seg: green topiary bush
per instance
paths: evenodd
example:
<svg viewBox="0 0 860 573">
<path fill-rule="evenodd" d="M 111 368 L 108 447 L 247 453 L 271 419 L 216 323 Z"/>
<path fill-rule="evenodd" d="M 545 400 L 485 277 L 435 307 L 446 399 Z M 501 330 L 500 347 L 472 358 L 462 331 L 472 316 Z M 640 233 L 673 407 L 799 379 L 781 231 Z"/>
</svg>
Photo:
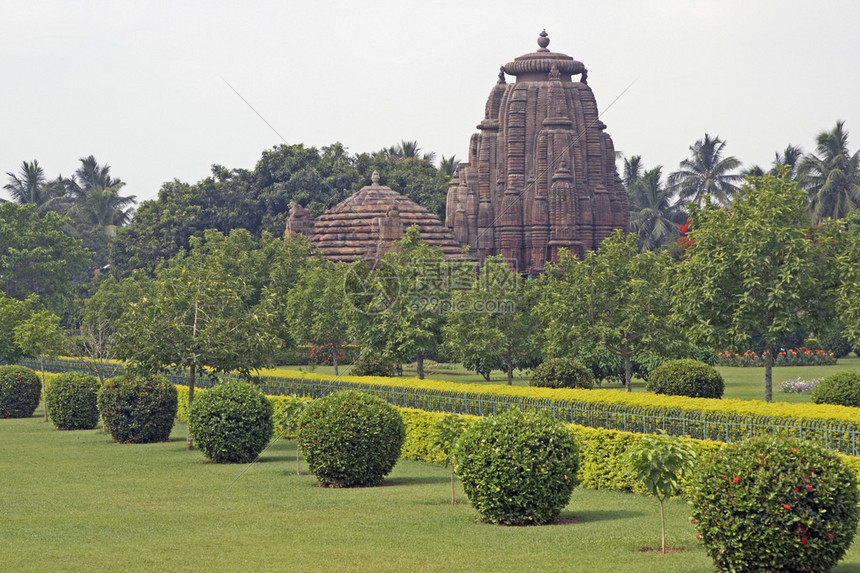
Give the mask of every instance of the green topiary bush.
<svg viewBox="0 0 860 573">
<path fill-rule="evenodd" d="M 71 372 L 61 373 L 47 384 L 45 399 L 48 406 L 49 416 L 58 430 L 79 430 L 92 429 L 97 426 L 99 418 L 97 399 L 101 384 L 95 376 L 82 372 Z"/>
<path fill-rule="evenodd" d="M 572 432 L 547 414 L 525 414 L 513 408 L 504 413 L 477 420 L 455 443 L 453 453 L 454 470 L 462 482 L 466 495 L 486 522 L 513 525 L 542 524 L 554 521 L 568 502 L 576 482 L 579 463 L 579 451 Z"/>
<path fill-rule="evenodd" d="M 41 383 L 37 374 L 32 369 L 14 365 L 0 366 L 0 418 L 24 418 L 32 416 L 40 402 L 41 392 Z"/>
<path fill-rule="evenodd" d="M 555 358 L 544 361 L 533 370 L 529 382 L 531 386 L 554 388 L 576 388 L 589 389 L 593 388 L 595 380 L 590 370 L 581 363 L 564 358 Z"/>
<path fill-rule="evenodd" d="M 313 402 L 303 413 L 300 419 L 298 441 L 310 469 L 324 487 L 338 487 L 372 486 L 380 483 L 385 475 L 391 471 L 398 460 L 405 437 L 404 423 L 400 414 L 395 408 L 381 399 L 357 390 L 347 390 L 334 393 Z"/>
<path fill-rule="evenodd" d="M 689 359 L 682 359 L 669 361 L 655 368 L 649 375 L 646 386 L 646 390 L 660 394 L 705 398 L 721 398 L 724 391 L 724 382 L 722 377 L 716 369 L 700 361 Z"/>
<path fill-rule="evenodd" d="M 253 461 L 268 444 L 273 434 L 273 405 L 258 388 L 246 382 L 231 380 L 222 383 L 208 390 L 193 401 L 189 411 L 189 430 L 197 445 L 207 458 L 217 463 L 245 463 Z"/>
<path fill-rule="evenodd" d="M 359 356 L 350 374 L 357 376 L 373 376 L 392 377 L 396 375 L 396 364 L 392 360 L 387 360 L 375 353 L 369 352 L 365 352 Z"/>
<path fill-rule="evenodd" d="M 117 377 L 106 380 L 98 394 L 98 408 L 104 422 L 115 441 L 123 443 L 147 443 L 165 441 L 169 438 L 177 408 L 177 388 L 163 376 L 140 376 L 132 374 L 124 374 Z"/>
<path fill-rule="evenodd" d="M 821 381 L 812 391 L 812 401 L 817 404 L 831 404 L 855 407 L 860 407 L 860 371 L 843 371 L 832 375 Z"/>
<path fill-rule="evenodd" d="M 812 442 L 775 436 L 766 436 L 730 444 L 713 454 L 702 464 L 693 482 L 693 522 L 707 551 L 720 571 L 829 571 L 838 563 L 852 542 L 858 523 L 858 491 L 855 476 L 835 454 Z"/>
</svg>

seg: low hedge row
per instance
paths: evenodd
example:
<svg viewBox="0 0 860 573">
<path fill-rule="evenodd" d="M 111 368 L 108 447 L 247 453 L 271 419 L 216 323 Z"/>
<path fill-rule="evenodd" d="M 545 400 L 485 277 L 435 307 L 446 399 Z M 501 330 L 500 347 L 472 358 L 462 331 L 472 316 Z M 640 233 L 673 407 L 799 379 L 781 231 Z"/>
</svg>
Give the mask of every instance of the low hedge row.
<svg viewBox="0 0 860 573">
<path fill-rule="evenodd" d="M 579 482 L 581 486 L 592 489 L 639 493 L 646 493 L 645 489 L 628 474 L 621 458 L 627 450 L 638 443 L 643 434 L 566 424 L 574 432 L 580 452 Z M 437 422 L 445 417 L 445 413 L 424 411 L 419 409 L 400 407 L 400 411 L 405 425 L 406 437 L 401 450 L 401 457 L 409 460 L 440 464 L 445 462 L 445 454 L 432 447 L 438 436 Z M 685 442 L 690 444 L 700 457 L 723 447 L 724 443 L 716 441 L 681 438 Z M 187 420 L 187 387 L 177 386 L 180 406 L 176 418 Z M 303 398 L 284 396 L 268 396 L 277 412 L 283 409 L 290 401 Z M 840 455 L 841 459 L 854 471 L 860 482 L 860 457 Z M 689 483 L 684 481 L 684 497 L 689 494 Z M 281 437 L 295 437 L 284 432 L 280 432 L 275 433 Z M 478 420 L 478 416 L 464 415 L 467 420 Z M 195 395 L 202 390 L 195 389 Z"/>
<path fill-rule="evenodd" d="M 504 411 L 512 405 L 521 408 L 550 409 L 558 419 L 579 425 L 644 433 L 663 431 L 675 435 L 722 441 L 734 441 L 753 435 L 760 435 L 783 429 L 801 437 L 821 438 L 830 449 L 852 455 L 860 454 L 860 409 L 831 405 L 793 404 L 731 399 L 710 399 L 605 390 L 556 389 L 375 377 L 332 376 L 291 370 L 264 370 L 260 388 L 268 395 L 292 395 L 317 398 L 342 389 L 361 389 L 383 398 L 396 406 L 413 407 L 425 410 L 483 416 Z M 69 368 L 79 361 L 66 360 L 57 365 Z"/>
</svg>

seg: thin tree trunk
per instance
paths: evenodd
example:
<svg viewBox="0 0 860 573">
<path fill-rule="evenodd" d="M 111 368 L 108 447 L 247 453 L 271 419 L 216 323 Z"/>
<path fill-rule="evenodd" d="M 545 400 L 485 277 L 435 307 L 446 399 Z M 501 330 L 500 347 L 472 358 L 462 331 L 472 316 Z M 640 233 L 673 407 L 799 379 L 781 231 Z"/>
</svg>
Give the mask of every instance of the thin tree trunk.
<svg viewBox="0 0 860 573">
<path fill-rule="evenodd" d="M 625 381 L 626 390 L 629 392 L 632 392 L 631 385 L 632 372 L 631 363 L 631 353 L 625 353 L 623 357 L 624 359 Z"/>
<path fill-rule="evenodd" d="M 196 375 L 196 365 L 192 365 L 190 368 L 189 377 L 189 387 L 188 410 L 188 414 L 190 415 L 191 406 L 193 401 Z M 198 319 L 199 305 L 199 301 L 195 301 L 195 308 L 194 321 L 192 331 L 192 340 L 196 339 L 196 335 Z M 193 449 L 193 438 L 190 429 L 190 422 L 187 427 L 187 431 L 186 448 L 189 450 Z"/>
<path fill-rule="evenodd" d="M 191 406 L 193 401 L 195 385 L 196 371 L 196 366 L 191 366 L 189 373 L 189 385 L 188 414 L 190 415 Z M 189 450 L 193 449 L 193 438 L 190 431 L 190 419 L 187 428 L 186 448 Z"/>
<path fill-rule="evenodd" d="M 336 376 L 339 376 L 339 369 L 337 357 L 338 352 L 337 351 L 338 347 L 334 343 L 332 346 L 332 359 L 334 368 L 334 372 Z"/>
<path fill-rule="evenodd" d="M 46 395 L 45 373 L 44 364 L 44 356 L 39 356 L 41 372 L 42 382 L 42 394 L 44 402 L 44 419 L 47 423 L 48 419 L 48 407 Z"/>
<path fill-rule="evenodd" d="M 456 505 L 455 496 L 455 475 L 453 471 L 451 473 L 451 501 L 452 505 Z"/>
<path fill-rule="evenodd" d="M 765 402 L 772 402 L 772 371 L 774 362 L 773 349 L 770 342 L 766 342 L 765 347 Z"/>
<path fill-rule="evenodd" d="M 423 380 L 424 378 L 424 355 L 423 351 L 418 350 L 416 357 L 416 366 L 418 379 Z"/>
<path fill-rule="evenodd" d="M 297 475 L 301 475 L 300 472 L 300 446 L 297 440 L 297 450 L 296 459 L 297 457 L 296 465 Z"/>
<path fill-rule="evenodd" d="M 511 351 L 509 346 L 506 352 L 507 379 L 507 384 L 512 385 L 513 376 L 512 371 L 513 371 Z"/>
<path fill-rule="evenodd" d="M 665 554 L 666 550 L 665 522 L 664 513 L 664 508 L 663 499 L 658 497 L 658 500 L 660 504 L 661 524 L 661 539 L 662 537 L 661 553 Z"/>
</svg>

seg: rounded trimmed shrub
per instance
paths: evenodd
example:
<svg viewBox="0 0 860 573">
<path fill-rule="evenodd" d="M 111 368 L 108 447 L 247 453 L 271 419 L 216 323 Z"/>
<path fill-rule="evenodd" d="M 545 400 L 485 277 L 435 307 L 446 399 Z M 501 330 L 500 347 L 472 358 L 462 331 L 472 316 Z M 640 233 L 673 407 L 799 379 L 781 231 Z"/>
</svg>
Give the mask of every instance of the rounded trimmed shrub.
<svg viewBox="0 0 860 573">
<path fill-rule="evenodd" d="M 657 394 L 665 394 L 691 397 L 710 398 L 721 398 L 724 391 L 724 382 L 722 377 L 716 369 L 702 362 L 691 359 L 681 359 L 668 361 L 652 370 L 647 380 L 646 389 Z"/>
<path fill-rule="evenodd" d="M 392 377 L 396 375 L 396 366 L 394 362 L 383 358 L 377 354 L 370 352 L 365 352 L 357 359 L 350 374 L 357 376 L 371 376 Z"/>
<path fill-rule="evenodd" d="M 386 474 L 391 471 L 398 460 L 405 437 L 404 423 L 398 410 L 381 399 L 357 390 L 347 390 L 333 393 L 315 401 L 304 411 L 299 420 L 298 443 L 311 471 L 324 487 L 349 487 L 378 485 Z"/>
<path fill-rule="evenodd" d="M 569 501 L 577 480 L 579 452 L 573 433 L 548 414 L 523 413 L 512 407 L 504 413 L 480 419 L 467 429 L 455 443 L 452 455 L 455 473 L 460 477 L 465 493 L 485 522 L 513 525 L 543 524 L 555 520 Z"/>
<path fill-rule="evenodd" d="M 246 382 L 230 380 L 213 387 L 194 399 L 189 410 L 189 430 L 197 445 L 206 457 L 217 463 L 245 463 L 253 461 L 267 446 L 273 434 L 273 405 L 258 388 Z"/>
<path fill-rule="evenodd" d="M 859 495 L 854 473 L 832 452 L 812 442 L 775 436 L 765 436 L 729 444 L 713 453 L 693 478 L 692 519 L 707 552 L 720 571 L 830 571 L 850 547 L 857 528 Z"/>
<path fill-rule="evenodd" d="M 855 407 L 860 407 L 860 370 L 839 372 L 828 377 L 821 381 L 813 390 L 811 395 L 813 403 L 820 404 L 831 404 Z"/>
<path fill-rule="evenodd" d="M 80 430 L 93 429 L 98 425 L 99 413 L 97 401 L 101 385 L 98 378 L 90 374 L 72 371 L 60 374 L 47 384 L 45 398 L 51 420 L 59 430 Z"/>
<path fill-rule="evenodd" d="M 162 376 L 140 376 L 132 374 L 124 374 L 117 377 L 106 380 L 98 394 L 98 407 L 104 423 L 115 441 L 122 443 L 150 443 L 168 440 L 172 429 L 178 404 L 176 387 Z"/>
<path fill-rule="evenodd" d="M 538 365 L 532 372 L 529 382 L 531 386 L 554 388 L 576 388 L 589 389 L 593 388 L 595 381 L 591 371 L 579 362 L 563 358 L 554 358 L 545 361 Z"/>
<path fill-rule="evenodd" d="M 41 383 L 38 375 L 31 369 L 25 367 L 13 365 L 0 366 L 0 418 L 24 418 L 31 417 L 39 404 L 41 396 Z"/>
</svg>

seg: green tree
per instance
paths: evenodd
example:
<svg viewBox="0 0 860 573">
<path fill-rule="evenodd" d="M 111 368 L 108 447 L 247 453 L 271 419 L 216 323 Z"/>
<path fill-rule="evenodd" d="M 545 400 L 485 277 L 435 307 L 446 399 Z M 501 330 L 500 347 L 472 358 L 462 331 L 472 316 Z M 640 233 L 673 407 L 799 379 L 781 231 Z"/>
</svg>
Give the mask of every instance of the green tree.
<svg viewBox="0 0 860 573">
<path fill-rule="evenodd" d="M 457 168 L 459 161 L 455 154 L 448 157 L 442 155 L 440 160 L 439 171 L 449 178 L 452 177 Z"/>
<path fill-rule="evenodd" d="M 511 269 L 501 256 L 488 257 L 470 289 L 453 291 L 451 310 L 447 315 L 447 323 L 443 329 L 446 347 L 451 356 L 458 358 L 466 366 L 480 364 L 501 368 L 507 375 L 507 384 L 512 385 L 514 369 L 521 365 L 531 364 L 538 353 L 535 342 L 536 330 L 531 314 L 532 297 L 530 281 L 524 281 L 521 276 Z"/>
<path fill-rule="evenodd" d="M 36 159 L 31 162 L 23 161 L 18 174 L 7 172 L 9 183 L 3 186 L 15 202 L 22 204 L 31 204 L 36 206 L 38 213 L 42 214 L 52 209 L 59 207 L 62 196 L 62 187 L 47 181 L 43 169 Z"/>
<path fill-rule="evenodd" d="M 455 414 L 449 414 L 438 420 L 435 425 L 436 433 L 436 437 L 432 445 L 433 448 L 441 451 L 445 456 L 445 466 L 452 466 L 451 477 L 451 504 L 456 505 L 455 492 L 455 473 L 453 469 L 453 452 L 455 443 L 463 433 L 469 424 L 462 416 Z"/>
<path fill-rule="evenodd" d="M 255 290 L 241 275 L 225 273 L 225 261 L 232 256 L 227 247 L 230 241 L 213 229 L 206 233 L 207 240 L 192 239 L 189 254 L 180 253 L 157 268 L 154 279 L 143 277 L 130 284 L 141 291 L 140 300 L 132 303 L 122 316 L 117 333 L 117 356 L 131 362 L 131 369 L 147 373 L 173 370 L 189 372 L 189 408 L 193 400 L 197 375 L 236 372 L 245 379 L 252 379 L 252 372 L 262 367 L 277 343 L 271 313 L 264 303 L 254 303 Z M 190 432 L 187 437 L 187 448 L 194 446 Z"/>
<path fill-rule="evenodd" d="M 394 250 L 387 253 L 373 271 L 360 273 L 362 286 L 371 293 L 371 304 L 365 305 L 352 296 L 351 301 L 353 331 L 362 347 L 371 348 L 386 358 L 402 363 L 415 361 L 418 379 L 424 379 L 424 358 L 434 355 L 441 343 L 446 308 L 450 302 L 451 291 L 447 286 L 448 277 L 460 269 L 454 262 L 445 261 L 441 249 L 429 245 L 421 239 L 417 225 L 411 225 Z"/>
<path fill-rule="evenodd" d="M 0 362 L 15 364 L 22 358 L 24 354 L 20 346 L 15 342 L 14 329 L 20 324 L 26 321 L 40 307 L 38 296 L 32 295 L 23 300 L 8 297 L 0 292 Z"/>
<path fill-rule="evenodd" d="M 855 348 L 860 349 L 860 267 L 857 263 L 860 259 L 860 210 L 854 210 L 846 220 L 846 228 L 841 239 L 843 250 L 839 265 L 841 280 L 837 293 L 839 317 L 845 324 L 845 335 L 853 341 Z"/>
<path fill-rule="evenodd" d="M 637 238 L 640 250 L 657 250 L 678 236 L 678 227 L 687 220 L 687 212 L 672 200 L 673 192 L 662 185 L 661 178 L 661 167 L 659 166 L 641 174 L 627 186 L 627 190 L 630 213 L 630 230 Z"/>
<path fill-rule="evenodd" d="M 32 294 L 38 294 L 47 308 L 62 316 L 75 299 L 75 286 L 72 281 L 72 277 L 86 267 L 93 254 L 82 246 L 81 241 L 66 234 L 63 228 L 70 220 L 51 211 L 39 217 L 35 205 L 18 205 L 9 201 L 0 205 L 0 291 L 13 298 L 23 299 Z"/>
<path fill-rule="evenodd" d="M 706 201 L 704 208 L 691 207 L 691 242 L 674 288 L 679 317 L 686 317 L 684 326 L 693 340 L 717 348 L 742 350 L 750 344 L 757 333 L 765 342 L 765 401 L 772 399 L 772 372 L 776 339 L 798 328 L 813 330 L 834 316 L 834 293 L 838 278 L 834 263 L 836 226 L 810 227 L 806 212 L 806 195 L 790 178 L 787 169 L 782 169 L 780 178 L 769 175 L 749 179 L 731 209 L 719 208 Z"/>
<path fill-rule="evenodd" d="M 691 203 L 699 205 L 705 195 L 711 195 L 716 202 L 727 206 L 738 189 L 737 185 L 741 180 L 741 176 L 731 172 L 740 167 L 741 163 L 734 156 L 723 157 L 726 143 L 718 137 L 712 138 L 706 133 L 703 139 L 690 146 L 691 156 L 680 163 L 679 168 L 668 177 L 668 185 L 671 192 L 677 194 L 680 202 Z"/>
<path fill-rule="evenodd" d="M 14 328 L 14 341 L 21 349 L 24 355 L 35 357 L 39 360 L 42 380 L 42 395 L 45 396 L 45 369 L 44 362 L 46 358 L 54 357 L 61 353 L 66 345 L 66 337 L 64 332 L 60 327 L 60 318 L 47 310 L 43 309 L 35 312 L 29 317 Z M 48 422 L 48 405 L 45 401 L 45 421 Z"/>
<path fill-rule="evenodd" d="M 817 138 L 816 154 L 805 156 L 800 163 L 799 174 L 803 186 L 809 194 L 809 212 L 813 222 L 818 223 L 826 218 L 837 219 L 846 217 L 850 212 L 860 206 L 860 149 L 852 154 L 848 148 L 848 133 L 844 128 L 844 122 L 838 121 L 833 130 L 820 133 Z"/>
<path fill-rule="evenodd" d="M 546 344 L 545 353 L 552 357 L 576 356 L 579 352 L 592 350 L 595 343 L 601 345 L 624 360 L 625 386 L 629 392 L 632 374 L 631 361 L 633 354 L 645 351 L 659 353 L 675 340 L 677 333 L 668 323 L 673 309 L 669 287 L 673 273 L 672 264 L 666 253 L 644 252 L 639 254 L 636 238 L 617 230 L 600 245 L 599 251 L 590 251 L 582 262 L 566 251 L 541 279 L 535 315 L 543 327 Z"/>
<path fill-rule="evenodd" d="M 342 263 L 335 263 L 318 259 L 311 259 L 303 268 L 295 285 L 287 294 L 284 313 L 288 323 L 291 335 L 296 342 L 321 347 L 331 358 L 335 375 L 339 375 L 340 356 L 345 345 L 351 341 L 350 328 L 351 324 L 350 309 L 344 285 L 348 267 Z"/>
<path fill-rule="evenodd" d="M 646 488 L 649 493 L 657 498 L 660 506 L 661 528 L 661 553 L 666 553 L 666 541 L 664 507 L 664 500 L 681 492 L 681 477 L 693 471 L 695 467 L 695 453 L 691 446 L 674 437 L 663 435 L 643 435 L 637 444 L 625 453 L 622 461 L 627 465 L 629 473 Z"/>
</svg>

